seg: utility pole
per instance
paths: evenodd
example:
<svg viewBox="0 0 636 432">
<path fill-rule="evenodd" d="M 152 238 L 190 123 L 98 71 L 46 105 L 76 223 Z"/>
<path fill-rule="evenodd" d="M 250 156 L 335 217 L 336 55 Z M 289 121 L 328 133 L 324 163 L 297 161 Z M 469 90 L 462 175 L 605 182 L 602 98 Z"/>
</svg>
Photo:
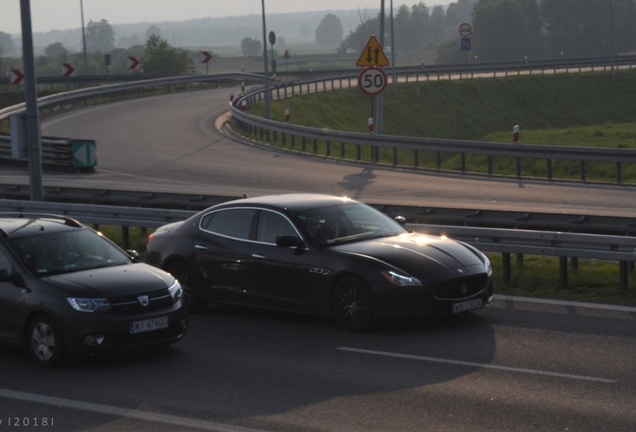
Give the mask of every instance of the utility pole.
<svg viewBox="0 0 636 432">
<path fill-rule="evenodd" d="M 25 80 L 25 101 L 26 109 L 24 127 L 25 125 L 25 132 L 26 148 L 28 160 L 30 189 L 32 201 L 43 201 L 43 195 L 41 155 L 41 137 L 39 117 L 37 102 L 37 92 L 34 61 L 33 42 L 31 21 L 30 0 L 20 0 L 21 10 L 22 41 L 23 49 L 23 61 Z"/>
</svg>

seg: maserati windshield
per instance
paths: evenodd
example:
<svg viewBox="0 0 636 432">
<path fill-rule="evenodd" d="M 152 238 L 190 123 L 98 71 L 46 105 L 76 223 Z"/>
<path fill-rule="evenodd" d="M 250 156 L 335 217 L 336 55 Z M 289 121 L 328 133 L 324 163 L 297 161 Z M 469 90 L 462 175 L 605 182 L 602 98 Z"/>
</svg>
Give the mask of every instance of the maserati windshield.
<svg viewBox="0 0 636 432">
<path fill-rule="evenodd" d="M 317 244 L 325 246 L 354 241 L 363 240 L 401 234 L 407 232 L 403 226 L 383 213 L 367 205 L 358 203 L 354 203 L 313 209 L 295 213 L 295 217 Z"/>
</svg>

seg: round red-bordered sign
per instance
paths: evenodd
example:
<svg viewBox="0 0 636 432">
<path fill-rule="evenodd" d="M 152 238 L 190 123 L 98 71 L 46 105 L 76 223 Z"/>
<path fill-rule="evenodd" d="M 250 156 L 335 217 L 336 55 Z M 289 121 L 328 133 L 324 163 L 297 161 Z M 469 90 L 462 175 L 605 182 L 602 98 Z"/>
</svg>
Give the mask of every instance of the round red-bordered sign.
<svg viewBox="0 0 636 432">
<path fill-rule="evenodd" d="M 362 91 L 367 94 L 373 96 L 379 94 L 384 91 L 387 85 L 388 78 L 384 71 L 380 68 L 374 67 L 367 67 L 362 70 L 358 78 L 358 84 Z"/>
</svg>

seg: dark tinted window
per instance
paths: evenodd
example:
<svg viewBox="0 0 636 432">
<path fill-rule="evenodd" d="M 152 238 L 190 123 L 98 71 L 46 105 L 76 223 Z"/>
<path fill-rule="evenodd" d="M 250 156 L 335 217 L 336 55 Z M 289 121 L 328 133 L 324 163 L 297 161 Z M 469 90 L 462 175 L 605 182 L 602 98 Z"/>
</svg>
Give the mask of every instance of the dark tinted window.
<svg viewBox="0 0 636 432">
<path fill-rule="evenodd" d="M 259 220 L 257 234 L 257 241 L 272 243 L 276 243 L 276 238 L 280 236 L 296 236 L 297 234 L 290 222 L 285 217 L 280 214 L 269 211 L 262 211 L 259 217 Z"/>
<path fill-rule="evenodd" d="M 256 209 L 226 209 L 214 212 L 207 215 L 202 218 L 200 226 L 202 230 L 226 236 L 245 240 L 249 239 L 250 229 Z"/>
</svg>

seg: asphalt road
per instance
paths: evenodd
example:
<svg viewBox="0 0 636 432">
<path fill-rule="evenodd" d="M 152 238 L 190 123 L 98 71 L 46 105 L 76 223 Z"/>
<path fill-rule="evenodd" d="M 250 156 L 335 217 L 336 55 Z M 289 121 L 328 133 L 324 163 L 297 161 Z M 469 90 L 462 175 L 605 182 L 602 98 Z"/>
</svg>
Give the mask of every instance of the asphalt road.
<svg viewBox="0 0 636 432">
<path fill-rule="evenodd" d="M 636 423 L 635 312 L 506 301 L 497 301 L 486 310 L 451 320 L 385 322 L 368 334 L 346 334 L 328 322 L 303 317 L 237 309 L 212 309 L 192 317 L 191 331 L 183 341 L 168 350 L 82 360 L 62 369 L 48 370 L 33 365 L 25 352 L 3 346 L 0 364 L 0 422 L 30 419 L 47 420 L 59 431 L 174 431 L 189 430 L 234 431 L 460 431 L 632 431 Z"/>
<path fill-rule="evenodd" d="M 455 207 L 506 209 L 596 215 L 632 216 L 636 209 L 636 193 L 633 188 L 621 186 L 603 186 L 575 183 L 569 184 L 520 180 L 507 180 L 418 173 L 344 163 L 337 163 L 254 148 L 234 142 L 216 129 L 214 122 L 227 108 L 229 97 L 234 88 L 172 95 L 127 101 L 66 114 L 43 123 L 43 135 L 91 139 L 97 142 L 98 168 L 96 173 L 80 175 L 51 172 L 44 175 L 44 185 L 70 186 L 157 191 L 185 191 L 207 194 L 238 196 L 296 191 L 329 193 L 348 196 L 368 202 Z M 0 183 L 29 183 L 24 170 L 1 171 Z"/>
<path fill-rule="evenodd" d="M 210 309 L 192 318 L 190 331 L 185 340 L 168 350 L 84 360 L 62 369 L 47 370 L 35 366 L 24 351 L 0 344 L 0 429 L 90 431 L 362 431 L 633 431 L 636 423 L 636 308 L 608 308 L 500 299 L 483 311 L 448 320 L 386 322 L 368 334 L 349 334 L 322 320 L 239 309 Z M 98 144 L 99 172 L 88 175 L 45 173 L 45 185 L 179 191 L 234 195 L 290 191 L 310 191 L 349 195 L 366 201 L 508 208 L 594 214 L 634 214 L 634 192 L 628 188 L 474 179 L 403 172 L 344 164 L 336 164 L 257 149 L 233 142 L 212 127 L 227 101 L 228 91 L 217 90 L 125 102 L 61 116 L 44 124 L 44 135 L 95 139 Z M 1 182 L 28 182 L 24 171 L 11 168 L 0 172 Z"/>
</svg>

